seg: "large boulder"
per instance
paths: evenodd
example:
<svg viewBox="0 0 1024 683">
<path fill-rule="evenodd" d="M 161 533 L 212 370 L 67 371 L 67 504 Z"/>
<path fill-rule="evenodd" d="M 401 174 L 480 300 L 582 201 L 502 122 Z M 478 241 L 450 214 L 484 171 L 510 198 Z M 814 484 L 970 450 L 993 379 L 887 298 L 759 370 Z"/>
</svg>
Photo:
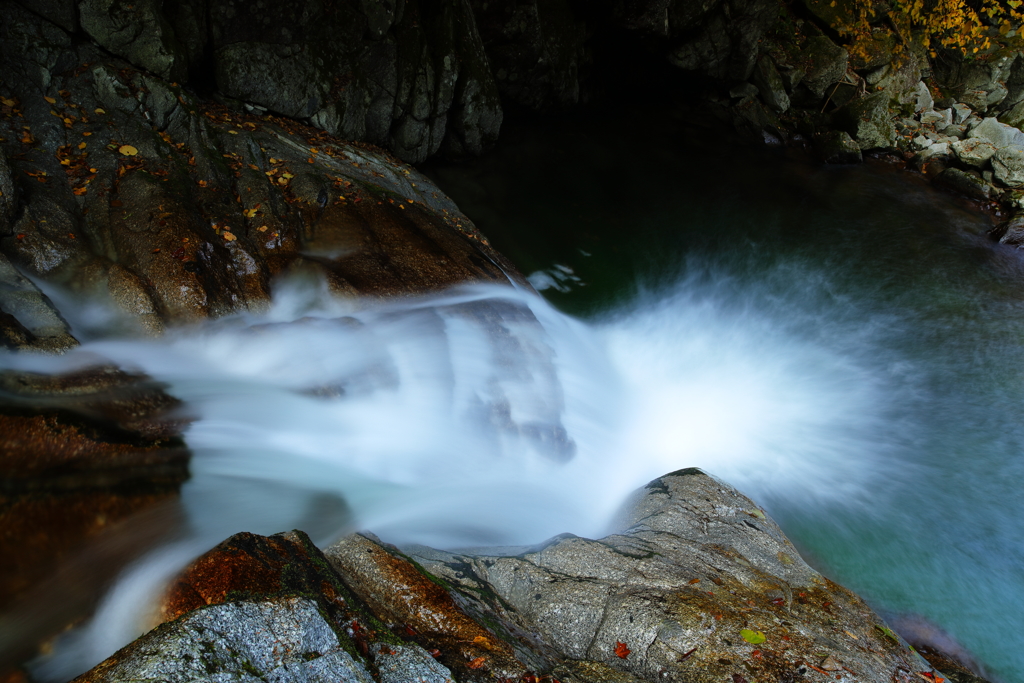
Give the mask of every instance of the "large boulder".
<svg viewBox="0 0 1024 683">
<path fill-rule="evenodd" d="M 1020 146 L 1024 144 L 1024 132 L 1014 127 L 1001 122 L 992 116 L 984 119 L 968 132 L 968 138 L 978 138 L 989 141 L 998 149 L 1014 145 Z"/>
<path fill-rule="evenodd" d="M 990 158 L 995 178 L 1007 187 L 1016 188 L 1024 187 L 1024 147 L 1017 145 L 1001 148 Z"/>
<path fill-rule="evenodd" d="M 849 61 L 849 55 L 845 48 L 839 47 L 826 36 L 820 35 L 808 39 L 803 51 L 802 58 L 806 65 L 806 71 L 802 83 L 816 98 L 823 98 L 828 90 L 845 77 Z"/>
<path fill-rule="evenodd" d="M 578 666 L 598 667 L 654 682 L 669 676 L 699 683 L 752 677 L 761 680 L 797 679 L 827 660 L 860 681 L 913 680 L 912 672 L 930 669 L 859 598 L 809 568 L 776 525 L 751 501 L 727 485 L 692 468 L 664 476 L 639 491 L 620 517 L 620 532 L 596 541 L 567 535 L 515 555 L 464 555 L 425 550 L 413 550 L 412 557 L 430 572 L 450 583 L 473 609 L 516 632 L 530 633 L 564 658 L 566 673 L 590 681 L 578 673 Z"/>
<path fill-rule="evenodd" d="M 596 541 L 565 534 L 533 548 L 505 549 L 500 553 L 458 554 L 415 546 L 402 551 L 363 534 L 346 538 L 321 553 L 297 532 L 268 538 L 239 533 L 195 562 L 171 590 L 163 617 L 170 620 L 76 680 L 80 683 L 128 680 L 168 680 L 249 675 L 277 680 L 386 680 L 534 681 L 549 677 L 572 683 L 748 680 L 789 681 L 840 671 L 845 681 L 911 683 L 920 674 L 939 675 L 854 595 L 812 570 L 765 512 L 731 487 L 692 468 L 661 477 L 637 493 L 621 514 L 621 531 Z"/>
<path fill-rule="evenodd" d="M 889 99 L 886 92 L 878 92 L 852 101 L 835 112 L 833 116 L 833 123 L 838 129 L 846 132 L 856 141 L 862 150 L 879 149 L 891 149 L 895 147 L 897 132 L 888 107 Z"/>
</svg>

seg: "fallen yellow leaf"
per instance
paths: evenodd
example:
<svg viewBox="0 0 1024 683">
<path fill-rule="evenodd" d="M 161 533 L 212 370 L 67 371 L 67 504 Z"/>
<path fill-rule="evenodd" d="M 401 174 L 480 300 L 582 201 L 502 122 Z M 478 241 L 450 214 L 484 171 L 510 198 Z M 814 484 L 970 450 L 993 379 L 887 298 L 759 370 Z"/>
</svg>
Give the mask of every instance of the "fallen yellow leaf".
<svg viewBox="0 0 1024 683">
<path fill-rule="evenodd" d="M 78 144 L 78 149 L 84 149 L 87 147 L 87 143 L 86 142 L 82 142 Z"/>
<path fill-rule="evenodd" d="M 5 106 L 12 107 L 16 106 L 15 100 L 7 98 L 0 97 L 0 104 L 3 104 Z"/>
<path fill-rule="evenodd" d="M 96 108 L 94 111 L 95 114 L 104 114 L 107 112 L 101 108 Z"/>
<path fill-rule="evenodd" d="M 238 133 L 237 131 L 233 130 L 229 130 L 227 131 L 230 135 L 231 134 L 237 135 Z"/>
<path fill-rule="evenodd" d="M 47 102 L 51 104 L 55 104 L 56 103 L 56 99 L 51 97 L 45 96 L 44 99 Z"/>
<path fill-rule="evenodd" d="M 235 235 L 232 233 L 228 231 L 224 231 L 222 235 L 226 241 L 233 241 L 237 239 Z"/>
<path fill-rule="evenodd" d="M 265 232 L 268 230 L 268 226 L 264 225 L 258 228 L 259 233 L 260 232 Z"/>
<path fill-rule="evenodd" d="M 134 156 L 138 154 L 138 149 L 131 145 L 126 144 L 119 147 L 118 149 L 119 153 L 125 156 Z"/>
</svg>

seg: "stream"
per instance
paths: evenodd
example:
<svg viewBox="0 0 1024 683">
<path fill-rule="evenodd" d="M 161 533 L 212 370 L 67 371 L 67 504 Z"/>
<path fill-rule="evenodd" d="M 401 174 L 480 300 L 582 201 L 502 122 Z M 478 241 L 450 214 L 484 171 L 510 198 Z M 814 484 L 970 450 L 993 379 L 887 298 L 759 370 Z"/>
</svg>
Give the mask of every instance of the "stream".
<svg viewBox="0 0 1024 683">
<path fill-rule="evenodd" d="M 766 508 L 816 568 L 861 595 L 901 631 L 960 654 L 996 681 L 1024 681 L 1024 659 L 1010 638 L 1024 630 L 1024 498 L 1020 497 L 1024 355 L 1024 256 L 985 237 L 991 221 L 910 173 L 880 164 L 826 168 L 773 151 L 735 150 L 675 133 L 672 120 L 628 130 L 618 118 L 508 129 L 498 150 L 471 164 L 434 164 L 425 169 L 544 295 L 505 286 L 476 286 L 380 304 L 332 299 L 322 282 L 280 281 L 268 314 L 224 319 L 154 340 L 122 338 L 104 315 L 67 313 L 84 347 L 60 360 L 4 354 L 1 365 L 47 371 L 108 358 L 164 381 L 197 418 L 185 436 L 195 458 L 182 497 L 186 531 L 126 569 L 91 623 L 66 635 L 34 671 L 45 680 L 67 681 L 142 632 L 148 598 L 184 563 L 236 531 L 271 533 L 299 527 L 323 544 L 354 529 L 369 529 L 387 541 L 459 548 L 535 543 L 561 532 L 600 536 L 629 492 L 662 474 L 694 465 L 731 483 Z"/>
</svg>

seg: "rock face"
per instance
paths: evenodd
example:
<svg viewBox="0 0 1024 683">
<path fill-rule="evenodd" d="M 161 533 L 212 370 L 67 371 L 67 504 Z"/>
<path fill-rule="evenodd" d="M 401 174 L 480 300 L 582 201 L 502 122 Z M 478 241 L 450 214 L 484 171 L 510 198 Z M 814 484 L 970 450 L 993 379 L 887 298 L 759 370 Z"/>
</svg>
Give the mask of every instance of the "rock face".
<svg viewBox="0 0 1024 683">
<path fill-rule="evenodd" d="M 10 173 L 0 167 L 0 256 L 0 275 L 14 287 L 0 295 L 2 316 L 0 327 L 9 346 L 37 345 L 64 348 L 75 343 L 62 322 L 32 284 L 10 267 L 61 286 L 82 297 L 105 297 L 143 333 L 157 334 L 164 326 L 265 307 L 272 278 L 287 273 L 309 273 L 325 278 L 336 293 L 380 295 L 419 292 L 473 280 L 507 282 L 514 269 L 494 251 L 451 202 L 422 175 L 380 150 L 341 142 L 320 131 L 283 119 L 249 114 L 203 103 L 180 86 L 105 55 L 88 43 L 73 44 L 68 34 L 11 2 L 0 2 L 0 51 L 8 68 L 0 110 L 0 128 Z M 473 99 L 484 91 L 439 70 L 446 63 L 457 69 L 459 44 L 449 26 L 450 52 L 434 61 L 429 44 L 407 59 L 424 73 L 395 73 L 384 89 L 407 98 L 405 104 L 387 101 L 385 109 L 408 111 L 383 131 L 410 150 L 424 134 L 440 145 L 446 133 L 445 114 L 432 108 L 438 98 L 461 102 L 481 118 L 487 114 Z M 341 46 L 327 18 L 316 13 L 292 17 L 285 5 L 271 28 L 228 4 L 212 6 L 209 17 L 221 51 L 236 51 L 244 68 L 310 69 L 317 64 L 312 51 L 259 41 L 283 26 L 307 27 L 311 35 Z M 251 72 L 253 84 L 282 99 L 279 107 L 261 95 L 223 86 L 234 95 L 281 110 L 286 103 L 307 109 L 286 111 L 293 116 L 312 116 L 330 105 L 318 95 L 288 90 L 316 79 Z M 401 18 L 386 13 L 373 23 L 384 46 L 388 28 L 405 21 L 427 30 L 429 21 L 457 21 L 458 5 L 430 17 L 418 15 L 410 3 Z M 106 17 L 112 21 L 141 21 L 156 5 L 135 2 Z M 481 132 L 465 121 L 450 144 L 467 150 Z M 432 40 L 443 36 L 442 25 L 429 24 Z M 284 49 L 296 59 L 273 56 Z"/>
<path fill-rule="evenodd" d="M 517 554 L 459 555 L 418 547 L 405 554 L 364 535 L 346 538 L 320 555 L 300 533 L 268 538 L 238 535 L 197 561 L 172 590 L 170 619 L 77 681 L 180 680 L 228 675 L 295 680 L 366 680 L 375 673 L 383 680 L 535 680 L 549 675 L 568 682 L 795 680 L 839 677 L 842 681 L 913 681 L 932 670 L 854 594 L 826 579 L 805 564 L 775 524 L 748 499 L 721 482 L 693 469 L 665 475 L 638 493 L 622 515 L 622 531 L 597 541 L 566 535 Z"/>
</svg>

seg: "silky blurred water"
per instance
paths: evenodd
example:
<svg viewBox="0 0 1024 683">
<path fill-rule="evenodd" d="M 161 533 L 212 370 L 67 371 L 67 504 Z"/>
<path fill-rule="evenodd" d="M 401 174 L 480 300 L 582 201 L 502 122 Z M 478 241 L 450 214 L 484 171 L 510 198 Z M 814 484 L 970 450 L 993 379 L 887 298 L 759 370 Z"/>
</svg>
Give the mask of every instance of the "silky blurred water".
<svg viewBox="0 0 1024 683">
<path fill-rule="evenodd" d="M 134 340 L 109 318 L 71 319 L 87 343 L 60 364 L 105 357 L 163 380 L 197 418 L 185 436 L 195 458 L 182 496 L 183 532 L 126 570 L 92 622 L 64 637 L 35 673 L 51 680 L 71 678 L 144 630 L 152 598 L 176 568 L 237 530 L 269 533 L 300 527 L 322 543 L 353 529 L 369 529 L 390 542 L 456 547 L 534 543 L 561 532 L 599 537 L 628 493 L 661 474 L 694 465 L 726 480 L 766 507 L 814 564 L 899 622 L 966 649 L 992 677 L 1018 682 L 1021 657 L 1005 637 L 1024 628 L 1020 471 L 1024 309 L 1021 256 L 986 239 L 987 220 L 900 171 L 879 167 L 825 168 L 775 155 L 719 154 L 607 133 L 606 121 L 587 126 L 509 131 L 504 146 L 475 165 L 437 166 L 429 171 L 504 252 L 519 264 L 546 298 L 510 285 L 477 286 L 385 303 L 332 299 L 317 281 L 279 281 L 271 311 L 172 332 L 159 342 Z M 53 370 L 51 359 L 3 356 L 3 365 Z M 688 167 L 686 153 L 699 154 L 703 164 Z"/>
</svg>

